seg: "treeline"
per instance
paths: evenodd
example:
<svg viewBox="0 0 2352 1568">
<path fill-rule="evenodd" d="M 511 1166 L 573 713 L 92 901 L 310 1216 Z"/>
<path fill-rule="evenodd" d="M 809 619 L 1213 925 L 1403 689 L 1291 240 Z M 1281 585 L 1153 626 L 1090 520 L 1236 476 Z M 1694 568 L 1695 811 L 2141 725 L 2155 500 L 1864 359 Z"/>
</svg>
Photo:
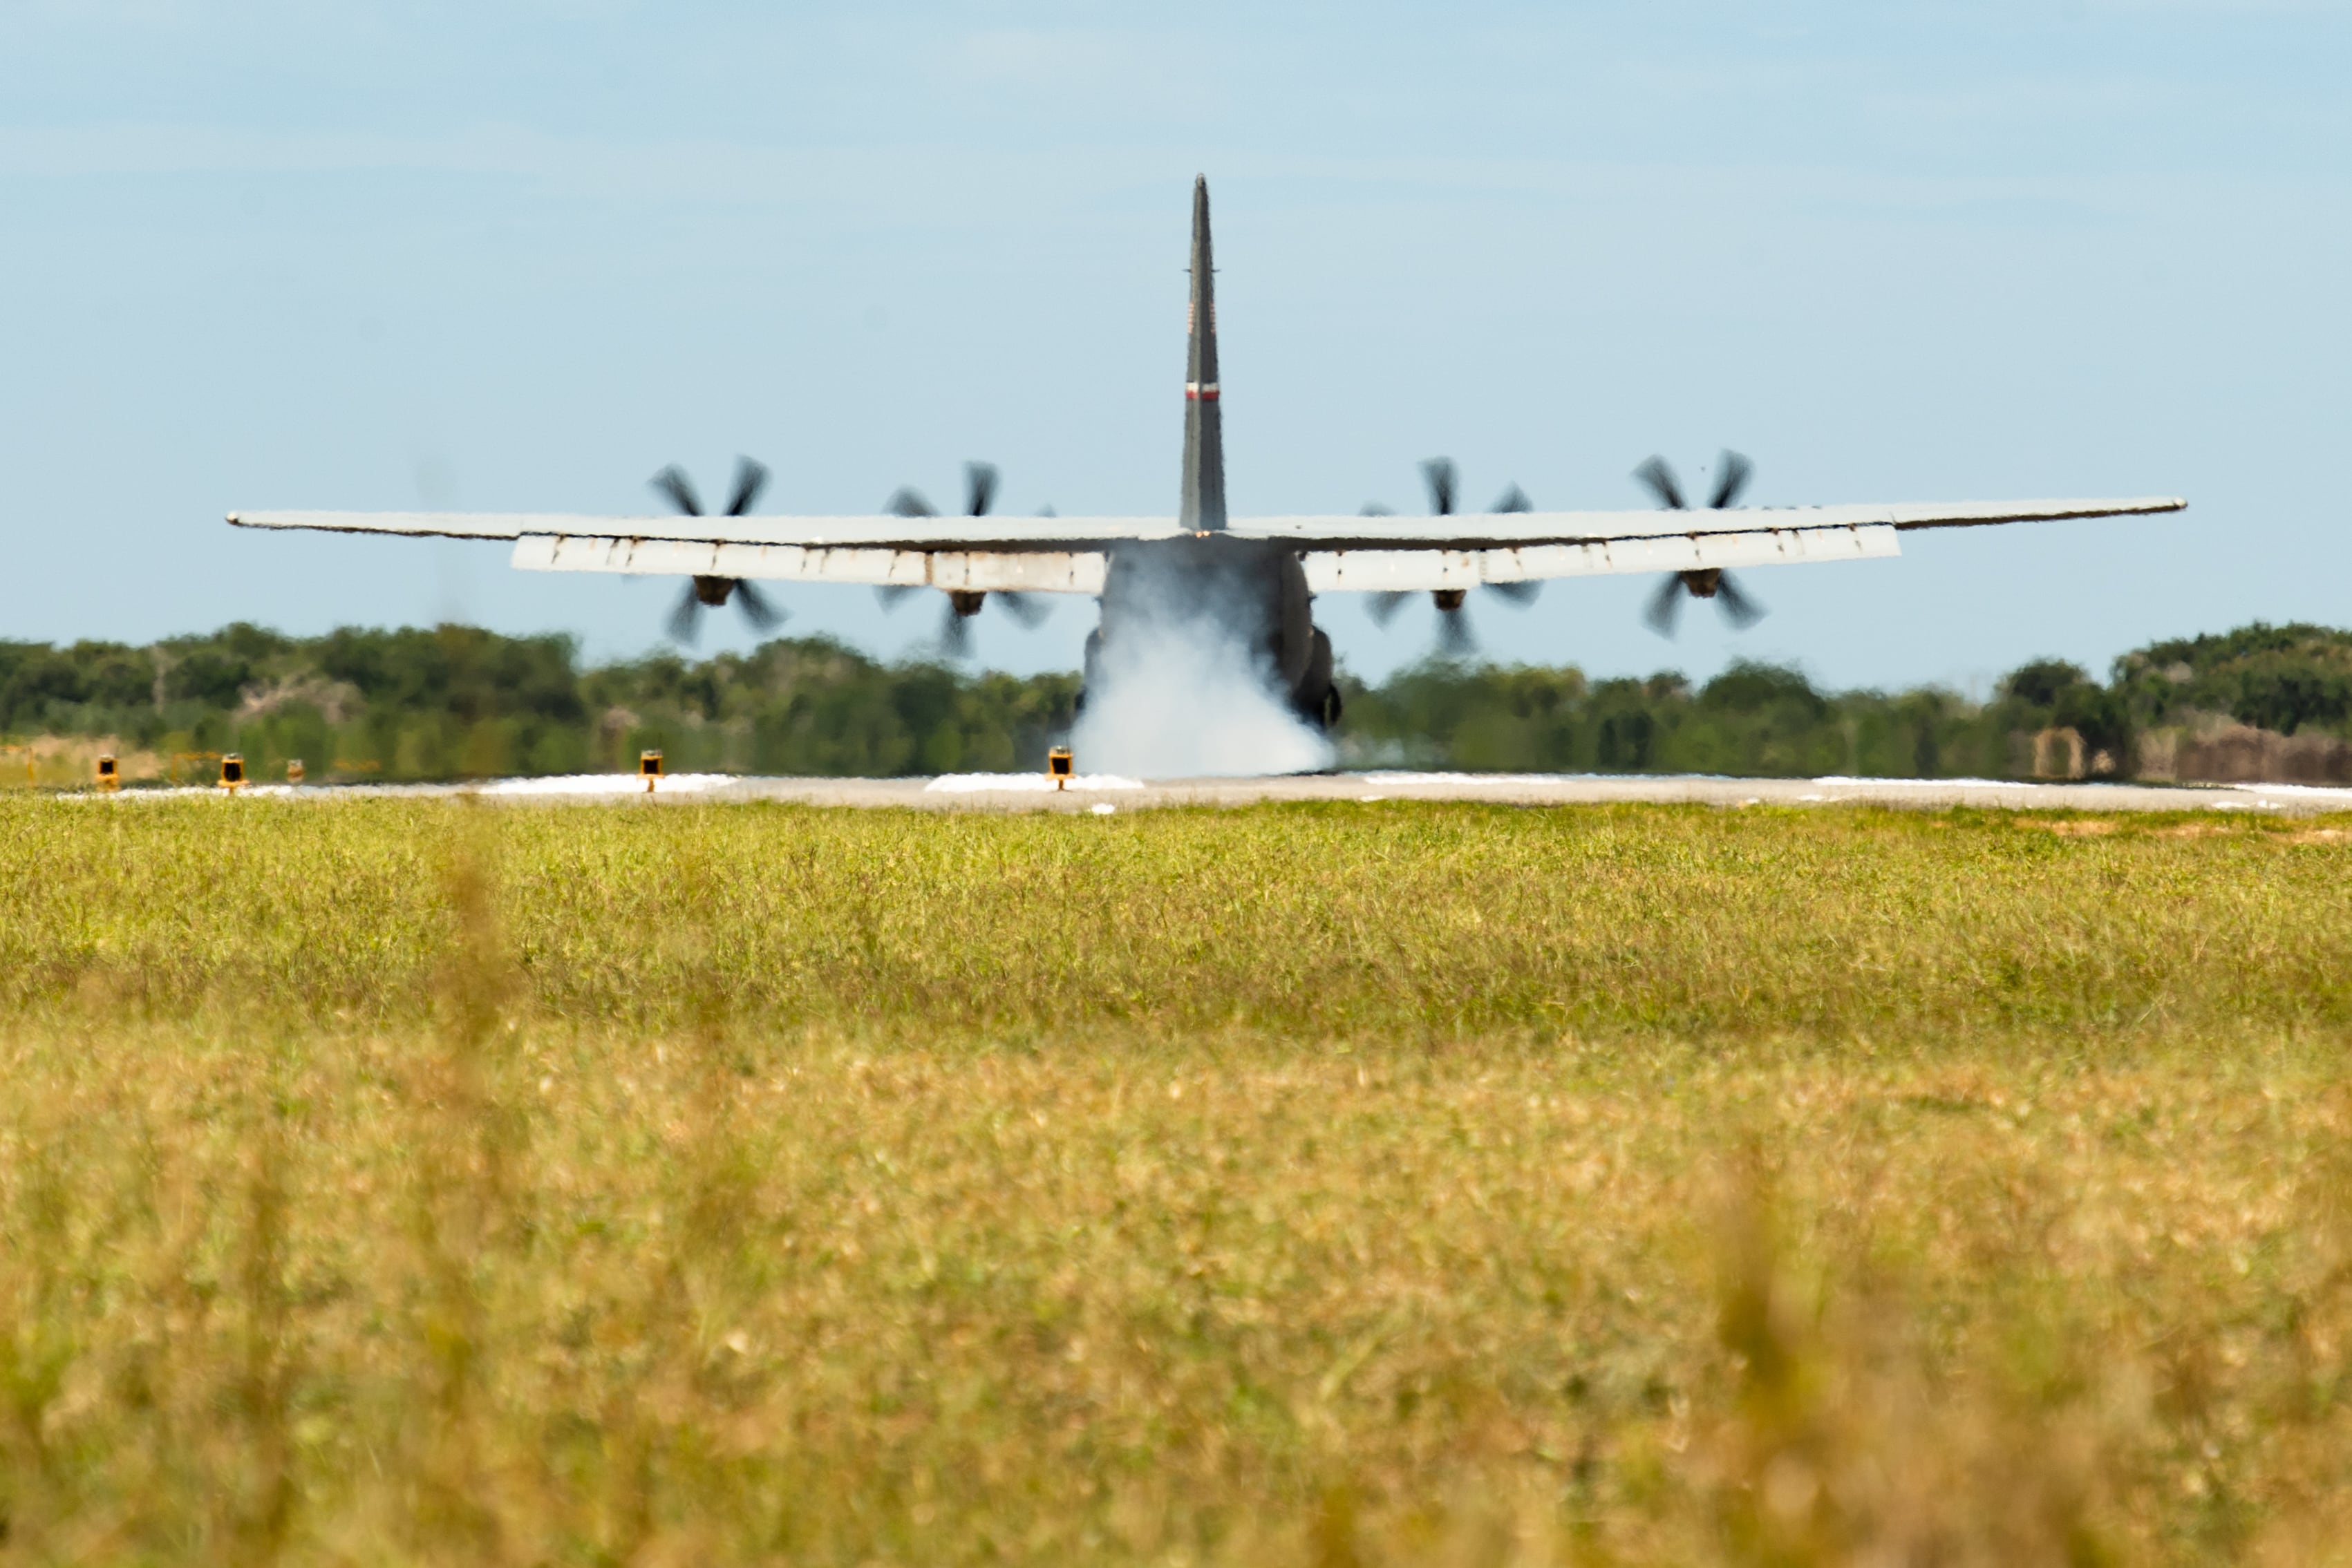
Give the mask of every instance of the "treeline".
<svg viewBox="0 0 2352 1568">
<path fill-rule="evenodd" d="M 1495 770 L 1695 773 L 1780 776 L 2074 778 L 2352 782 L 2352 632 L 2306 624 L 2254 624 L 2230 632 L 2158 643 L 2118 657 L 2104 683 L 2073 663 L 2037 659 L 2009 674 L 1986 703 L 1942 688 L 1822 693 L 1795 670 L 1744 663 L 1696 687 L 1676 674 L 1590 682 L 1575 668 L 1491 667 L 1432 661 L 1378 685 L 1349 685 L 1342 754 L 1352 764 Z"/>
<path fill-rule="evenodd" d="M 413 780 L 633 769 L 641 749 L 662 749 L 668 770 L 871 776 L 1034 767 L 1072 720 L 1078 677 L 969 674 L 931 662 L 887 665 L 824 639 L 779 639 L 751 652 L 689 662 L 672 653 L 583 670 L 565 636 L 509 637 L 470 627 L 340 631 L 299 640 L 240 622 L 210 636 L 171 639 L 152 645 L 0 643 L 0 730 L 22 741 L 43 737 L 65 772 L 72 737 L 113 744 L 130 778 L 170 773 L 173 758 L 240 752 L 255 779 L 281 777 L 288 760 L 303 759 L 310 779 Z"/>
<path fill-rule="evenodd" d="M 971 673 L 929 661 L 886 664 L 825 639 L 786 639 L 694 662 L 669 653 L 586 669 L 563 636 L 510 638 L 468 627 L 342 631 L 303 640 L 244 624 L 149 645 L 0 643 L 0 730 L 47 782 L 75 781 L 99 749 L 117 750 L 129 778 L 204 773 L 206 754 L 238 751 L 258 779 L 301 758 L 311 778 L 412 780 L 629 769 L 642 749 L 661 748 L 672 771 L 879 776 L 1037 768 L 1073 721 L 1078 677 Z M 1376 685 L 1346 682 L 1347 712 L 1336 736 L 1346 765 L 1481 769 L 1936 777 L 2352 777 L 2352 633 L 2313 626 L 2255 626 L 2223 634 L 2162 643 L 2123 655 L 2103 683 L 2074 664 L 2040 660 L 2012 672 L 1983 704 L 1946 690 L 1822 692 L 1794 670 L 1742 664 L 1696 686 L 1676 674 L 1590 682 L 1575 668 L 1493 667 L 1433 660 Z"/>
</svg>

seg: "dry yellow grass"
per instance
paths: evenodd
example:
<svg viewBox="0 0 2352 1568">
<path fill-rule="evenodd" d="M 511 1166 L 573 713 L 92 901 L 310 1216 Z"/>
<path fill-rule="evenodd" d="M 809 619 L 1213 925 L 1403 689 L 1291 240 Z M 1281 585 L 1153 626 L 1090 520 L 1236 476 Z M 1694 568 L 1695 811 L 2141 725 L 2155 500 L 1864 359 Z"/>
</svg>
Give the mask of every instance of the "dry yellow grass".
<svg viewBox="0 0 2352 1568">
<path fill-rule="evenodd" d="M 2352 1260 L 2346 842 L 2242 822 L 2199 838 L 2129 819 L 2088 836 L 2001 816 L 1361 807 L 1067 819 L 214 801 L 0 806 L 0 1553 L 14 1562 L 1935 1563 L 2324 1561 L 2345 1531 Z"/>
</svg>

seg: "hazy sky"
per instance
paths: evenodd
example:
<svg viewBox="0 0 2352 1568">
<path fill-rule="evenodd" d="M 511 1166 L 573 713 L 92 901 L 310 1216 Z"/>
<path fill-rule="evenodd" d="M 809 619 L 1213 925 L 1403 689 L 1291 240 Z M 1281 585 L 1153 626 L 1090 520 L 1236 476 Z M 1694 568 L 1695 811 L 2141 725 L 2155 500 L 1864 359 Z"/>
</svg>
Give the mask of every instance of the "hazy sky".
<svg viewBox="0 0 2352 1568">
<path fill-rule="evenodd" d="M 968 456 L 1001 464 L 1009 510 L 1172 511 L 1180 443 L 1187 187 L 1205 171 L 1214 197 L 1231 502 L 1238 512 L 1421 507 L 1417 460 L 1452 454 L 1476 506 L 1515 481 L 1546 507 L 1642 505 L 1628 471 L 1654 450 L 1693 471 L 1729 444 L 1757 460 L 1759 503 L 2182 493 L 2185 516 L 1913 536 L 1902 560 L 1750 572 L 1770 618 L 1734 639 L 1699 605 L 1671 646 L 1639 623 L 1645 579 L 1557 583 L 1531 611 L 1479 605 L 1483 643 L 1497 657 L 1706 675 L 1736 653 L 1794 661 L 1830 684 L 1973 684 L 2042 652 L 2097 666 L 2137 642 L 2269 618 L 2352 622 L 2352 530 L 2344 516 L 2352 352 L 2352 6 L 2208 3 L 1325 5 L 417 3 L 0 0 L 0 637 L 142 639 L 247 618 L 292 631 L 448 619 L 574 633 L 600 658 L 652 646 L 676 583 L 509 572 L 502 546 L 246 533 L 220 522 L 236 506 L 647 511 L 646 476 L 678 460 L 717 493 L 739 451 L 775 468 L 765 510 L 866 511 L 905 482 L 950 502 Z M 919 600 L 886 619 L 866 590 L 783 587 L 791 624 L 890 653 L 933 634 L 938 611 Z M 1349 600 L 1318 605 L 1347 664 L 1377 675 L 1430 645 L 1432 613 L 1416 604 L 1383 633 Z M 1071 600 L 1034 633 L 984 613 L 980 655 L 1007 668 L 1074 667 L 1093 606 Z M 730 612 L 705 646 L 745 641 Z"/>
</svg>

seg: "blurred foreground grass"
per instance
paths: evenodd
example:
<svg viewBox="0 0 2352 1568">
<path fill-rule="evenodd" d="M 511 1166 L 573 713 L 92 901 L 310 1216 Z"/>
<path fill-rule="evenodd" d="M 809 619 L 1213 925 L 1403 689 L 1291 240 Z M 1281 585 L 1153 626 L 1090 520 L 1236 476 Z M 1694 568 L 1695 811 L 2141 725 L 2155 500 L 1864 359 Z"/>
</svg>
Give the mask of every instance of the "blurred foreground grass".
<svg viewBox="0 0 2352 1568">
<path fill-rule="evenodd" d="M 2352 1528 L 2352 841 L 2340 824 L 1633 808 L 1532 811 L 1399 805 L 1085 817 L 121 800 L 0 805 L 0 1560 L 265 1563 L 2095 1563 L 2326 1561 Z"/>
</svg>

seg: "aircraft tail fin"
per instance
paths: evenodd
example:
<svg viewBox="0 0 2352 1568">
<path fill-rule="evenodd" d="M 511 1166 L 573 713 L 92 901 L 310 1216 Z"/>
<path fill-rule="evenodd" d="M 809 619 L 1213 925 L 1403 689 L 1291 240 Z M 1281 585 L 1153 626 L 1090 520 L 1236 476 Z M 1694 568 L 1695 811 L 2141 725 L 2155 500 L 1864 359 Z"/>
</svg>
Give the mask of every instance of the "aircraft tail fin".
<svg viewBox="0 0 2352 1568">
<path fill-rule="evenodd" d="M 1195 531 L 1223 531 L 1226 517 L 1208 191 L 1204 175 L 1197 177 L 1194 190 L 1184 439 L 1180 527 Z"/>
</svg>

